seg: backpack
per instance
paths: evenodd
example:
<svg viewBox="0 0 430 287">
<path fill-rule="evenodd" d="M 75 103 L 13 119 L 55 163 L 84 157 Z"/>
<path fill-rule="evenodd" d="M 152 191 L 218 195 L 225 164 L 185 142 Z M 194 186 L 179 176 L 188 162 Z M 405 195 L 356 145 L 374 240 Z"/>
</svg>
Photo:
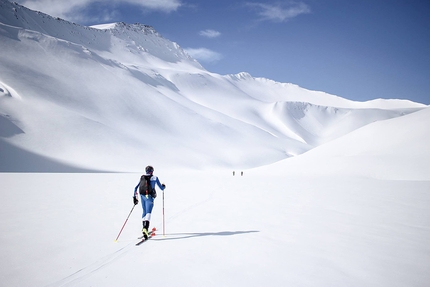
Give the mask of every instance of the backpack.
<svg viewBox="0 0 430 287">
<path fill-rule="evenodd" d="M 149 195 L 153 197 L 154 198 L 156 198 L 157 195 L 155 190 L 152 186 L 150 182 L 152 175 L 142 175 L 140 180 L 139 193 L 143 195 Z"/>
</svg>

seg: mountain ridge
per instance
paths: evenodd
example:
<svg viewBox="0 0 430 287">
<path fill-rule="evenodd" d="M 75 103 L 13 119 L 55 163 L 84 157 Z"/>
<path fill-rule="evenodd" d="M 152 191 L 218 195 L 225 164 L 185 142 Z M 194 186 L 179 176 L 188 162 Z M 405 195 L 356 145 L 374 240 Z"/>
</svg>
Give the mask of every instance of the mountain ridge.
<svg viewBox="0 0 430 287">
<path fill-rule="evenodd" d="M 24 132 L 3 138 L 4 144 L 15 148 L 87 170 L 132 171 L 141 169 L 141 158 L 154 163 L 200 169 L 209 167 L 246 168 L 260 166 L 301 154 L 321 144 L 339 137 L 370 123 L 404 115 L 426 107 L 420 104 L 400 100 L 359 103 L 322 92 L 307 90 L 293 84 L 285 84 L 262 78 L 254 78 L 250 74 L 220 75 L 206 71 L 198 62 L 185 53 L 179 45 L 161 37 L 155 29 L 146 25 L 117 23 L 109 25 L 110 29 L 99 29 L 82 26 L 30 10 L 17 4 L 1 0 L 0 21 L 0 47 L 3 52 L 0 56 L 0 128 L 6 130 L 11 123 Z M 9 171 L 15 158 L 7 153 L 1 167 L 3 171 Z M 186 153 L 192 161 L 181 157 Z"/>
</svg>

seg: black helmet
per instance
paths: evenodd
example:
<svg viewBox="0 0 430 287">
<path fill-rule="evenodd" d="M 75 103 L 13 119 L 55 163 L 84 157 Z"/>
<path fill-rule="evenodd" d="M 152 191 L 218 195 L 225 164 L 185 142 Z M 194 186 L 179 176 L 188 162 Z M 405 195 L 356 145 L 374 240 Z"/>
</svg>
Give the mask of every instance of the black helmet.
<svg viewBox="0 0 430 287">
<path fill-rule="evenodd" d="M 154 169 L 152 166 L 147 166 L 145 169 L 145 170 L 147 174 L 152 173 L 153 173 Z"/>
</svg>

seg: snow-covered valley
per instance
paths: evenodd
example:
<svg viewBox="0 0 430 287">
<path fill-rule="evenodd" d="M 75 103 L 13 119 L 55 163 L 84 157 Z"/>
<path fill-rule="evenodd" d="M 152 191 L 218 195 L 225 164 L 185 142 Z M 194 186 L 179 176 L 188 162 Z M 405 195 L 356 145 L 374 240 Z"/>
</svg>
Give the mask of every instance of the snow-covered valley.
<svg viewBox="0 0 430 287">
<path fill-rule="evenodd" d="M 356 102 L 322 92 L 308 90 L 293 84 L 276 82 L 242 73 L 235 75 L 219 75 L 207 71 L 181 49 L 179 45 L 161 37 L 153 28 L 144 25 L 112 24 L 94 28 L 81 26 L 34 11 L 4 0 L 0 0 L 0 197 L 1 210 L 0 223 L 0 286 L 243 286 L 427 286 L 430 281 L 430 137 L 430 107 L 421 104 L 397 99 Z M 156 199 L 151 224 L 158 228 L 157 236 L 138 247 L 134 246 L 141 233 L 141 206 L 132 207 L 133 190 L 145 165 L 155 166 L 155 173 L 167 187 Z M 132 208 L 131 215 L 118 241 L 113 242 Z"/>
</svg>

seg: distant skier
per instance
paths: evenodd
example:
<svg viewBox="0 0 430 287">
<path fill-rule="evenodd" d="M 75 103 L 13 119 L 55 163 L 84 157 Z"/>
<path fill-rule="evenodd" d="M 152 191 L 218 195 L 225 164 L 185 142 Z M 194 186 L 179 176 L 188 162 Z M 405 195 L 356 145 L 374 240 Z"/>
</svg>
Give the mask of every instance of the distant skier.
<svg viewBox="0 0 430 287">
<path fill-rule="evenodd" d="M 160 189 L 163 190 L 166 188 L 165 184 L 161 184 L 157 176 L 153 175 L 154 169 L 152 166 L 148 166 L 145 168 L 146 174 L 142 175 L 139 182 L 135 188 L 133 198 L 134 205 L 138 205 L 138 187 L 139 189 L 139 193 L 141 198 L 141 202 L 143 211 L 142 216 L 142 221 L 143 227 L 142 232 L 145 239 L 147 239 L 149 235 L 149 228 L 152 210 L 154 205 L 154 200 L 157 196 L 155 188 L 156 183 Z"/>
</svg>

